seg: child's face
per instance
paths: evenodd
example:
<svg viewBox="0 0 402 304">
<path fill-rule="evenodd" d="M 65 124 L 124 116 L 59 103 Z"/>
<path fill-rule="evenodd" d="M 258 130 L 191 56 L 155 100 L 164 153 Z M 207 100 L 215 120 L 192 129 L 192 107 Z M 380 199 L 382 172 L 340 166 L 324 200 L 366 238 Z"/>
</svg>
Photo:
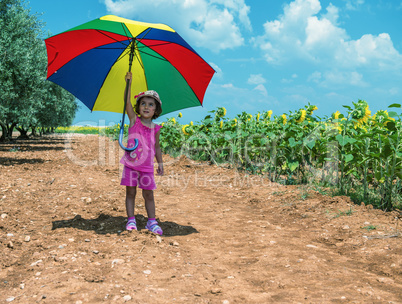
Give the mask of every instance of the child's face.
<svg viewBox="0 0 402 304">
<path fill-rule="evenodd" d="M 156 108 L 156 101 L 155 99 L 151 97 L 146 96 L 140 99 L 139 111 L 141 116 L 141 117 L 148 118 L 152 118 L 154 115 Z"/>
</svg>

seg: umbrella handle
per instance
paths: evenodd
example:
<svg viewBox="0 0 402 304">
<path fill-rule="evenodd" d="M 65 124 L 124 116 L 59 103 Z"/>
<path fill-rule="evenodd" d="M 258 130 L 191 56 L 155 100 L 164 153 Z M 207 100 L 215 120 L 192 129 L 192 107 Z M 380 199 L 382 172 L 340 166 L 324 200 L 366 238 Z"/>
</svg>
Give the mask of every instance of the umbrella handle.
<svg viewBox="0 0 402 304">
<path fill-rule="evenodd" d="M 128 152 L 134 151 L 138 146 L 138 139 L 134 139 L 135 143 L 134 142 L 134 147 L 125 147 L 123 144 L 124 125 L 122 125 L 120 129 L 119 138 L 119 144 L 122 149 Z"/>
<path fill-rule="evenodd" d="M 128 152 L 134 151 L 138 146 L 139 142 L 138 143 L 138 139 L 134 139 L 134 146 L 132 147 L 125 147 L 123 143 L 124 127 L 124 118 L 125 114 L 123 111 L 123 114 L 122 123 L 120 127 L 119 140 L 119 144 L 122 149 Z"/>
</svg>

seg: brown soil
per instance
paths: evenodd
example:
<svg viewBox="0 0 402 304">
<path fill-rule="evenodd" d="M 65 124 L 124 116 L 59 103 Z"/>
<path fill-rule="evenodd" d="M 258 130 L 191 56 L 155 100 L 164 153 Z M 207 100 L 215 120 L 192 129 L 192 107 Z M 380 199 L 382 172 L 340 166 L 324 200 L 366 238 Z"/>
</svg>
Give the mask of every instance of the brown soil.
<svg viewBox="0 0 402 304">
<path fill-rule="evenodd" d="M 157 178 L 158 188 L 155 192 L 157 213 L 164 235 L 159 237 L 144 230 L 146 214 L 142 197 L 137 200 L 136 216 L 140 232 L 125 232 L 125 188 L 119 185 L 121 170 L 118 160 L 121 152 L 116 143 L 95 135 L 79 136 L 54 135 L 41 138 L 0 144 L 0 247 L 0 301 L 16 303 L 305 303 L 402 303 L 402 251 L 400 213 L 395 211 L 387 213 L 362 205 L 355 205 L 346 197 L 329 197 L 315 191 L 313 186 L 287 186 L 271 183 L 263 178 L 239 173 L 234 170 L 191 161 L 183 157 L 175 159 L 165 155 L 165 176 Z"/>
</svg>

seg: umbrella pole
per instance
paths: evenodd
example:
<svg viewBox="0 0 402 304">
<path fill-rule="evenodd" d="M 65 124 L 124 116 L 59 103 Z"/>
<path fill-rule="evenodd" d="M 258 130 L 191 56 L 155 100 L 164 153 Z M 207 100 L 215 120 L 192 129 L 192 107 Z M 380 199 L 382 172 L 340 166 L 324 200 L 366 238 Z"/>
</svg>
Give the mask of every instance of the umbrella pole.
<svg viewBox="0 0 402 304">
<path fill-rule="evenodd" d="M 129 152 L 134 151 L 138 146 L 138 139 L 134 139 L 135 142 L 133 147 L 125 147 L 123 143 L 124 129 L 124 125 L 126 110 L 127 102 L 131 102 L 126 99 L 128 99 L 129 79 L 127 79 L 126 82 L 125 92 L 124 99 L 124 105 L 122 118 L 122 122 L 120 127 L 119 140 L 119 144 L 122 149 Z M 134 40 L 133 40 L 131 44 L 131 47 L 129 57 L 129 70 L 127 71 L 131 72 L 132 63 L 135 49 Z"/>
</svg>

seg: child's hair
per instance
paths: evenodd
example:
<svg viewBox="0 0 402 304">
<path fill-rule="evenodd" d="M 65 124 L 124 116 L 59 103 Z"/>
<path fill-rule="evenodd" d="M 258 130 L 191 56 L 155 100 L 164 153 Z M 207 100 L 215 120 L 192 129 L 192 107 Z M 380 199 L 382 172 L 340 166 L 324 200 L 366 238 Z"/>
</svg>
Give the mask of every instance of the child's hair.
<svg viewBox="0 0 402 304">
<path fill-rule="evenodd" d="M 160 103 L 154 98 L 156 106 L 154 114 L 152 118 L 152 119 L 156 119 L 161 115 L 162 111 L 162 107 Z M 135 111 L 138 115 L 140 113 L 139 109 L 140 101 L 139 103 L 140 99 L 141 98 L 137 99 L 135 106 Z"/>
</svg>

